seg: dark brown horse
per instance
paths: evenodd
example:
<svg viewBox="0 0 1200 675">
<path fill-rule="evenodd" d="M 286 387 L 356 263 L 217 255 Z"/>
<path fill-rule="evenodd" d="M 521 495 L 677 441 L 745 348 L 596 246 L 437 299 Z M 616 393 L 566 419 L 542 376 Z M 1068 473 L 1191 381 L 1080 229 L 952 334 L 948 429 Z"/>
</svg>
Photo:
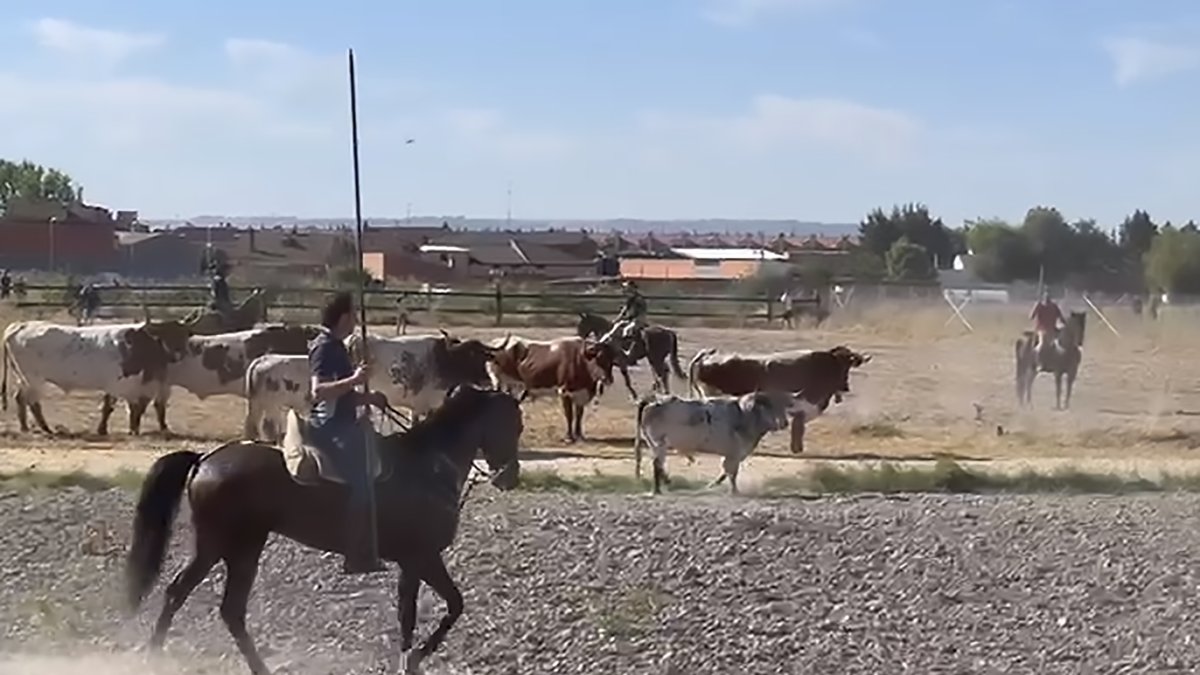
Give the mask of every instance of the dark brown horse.
<svg viewBox="0 0 1200 675">
<path fill-rule="evenodd" d="M 1062 331 L 1038 352 L 1036 345 L 1036 335 L 1029 330 L 1015 342 L 1015 375 L 1018 404 L 1031 405 L 1033 384 L 1039 372 L 1052 372 L 1055 379 L 1056 401 L 1055 409 L 1069 409 L 1074 385 L 1082 358 L 1082 353 L 1086 324 L 1086 312 L 1071 312 Z M 1063 381 L 1065 375 L 1066 380 L 1065 397 L 1064 401 Z"/>
<path fill-rule="evenodd" d="M 678 358 L 678 336 L 673 330 L 659 325 L 648 325 L 642 332 L 642 341 L 634 341 L 616 338 L 616 365 L 620 371 L 632 400 L 636 402 L 640 399 L 633 386 L 627 369 L 645 358 L 649 362 L 655 378 L 655 389 L 665 394 L 670 394 L 670 376 L 671 372 L 682 381 L 686 379 Z M 579 312 L 579 320 L 577 324 L 577 336 L 584 338 L 593 337 L 600 339 L 611 331 L 613 324 L 603 317 L 590 312 Z"/>
<path fill-rule="evenodd" d="M 128 600 L 135 611 L 159 578 L 177 508 L 186 489 L 195 533 L 194 556 L 167 588 L 163 607 L 150 640 L 151 649 L 161 648 L 175 613 L 218 561 L 226 563 L 227 576 L 220 614 L 254 675 L 269 673 L 245 627 L 247 603 L 268 535 L 275 532 L 314 549 L 344 553 L 345 486 L 328 482 L 305 486 L 293 480 L 279 448 L 237 441 L 203 455 L 185 450 L 161 457 L 152 466 L 139 495 L 126 571 Z M 376 438 L 384 473 L 375 485 L 379 557 L 400 564 L 399 598 L 402 655 L 410 672 L 415 672 L 420 661 L 436 650 L 463 611 L 463 598 L 442 560 L 442 552 L 453 542 L 459 522 L 461 495 L 478 452 L 482 451 L 497 487 L 510 490 L 519 482 L 518 446 L 523 424 L 517 401 L 506 393 L 463 386 L 449 392 L 445 404 L 406 433 Z M 446 614 L 429 638 L 413 653 L 417 595 L 423 580 L 446 602 Z"/>
</svg>

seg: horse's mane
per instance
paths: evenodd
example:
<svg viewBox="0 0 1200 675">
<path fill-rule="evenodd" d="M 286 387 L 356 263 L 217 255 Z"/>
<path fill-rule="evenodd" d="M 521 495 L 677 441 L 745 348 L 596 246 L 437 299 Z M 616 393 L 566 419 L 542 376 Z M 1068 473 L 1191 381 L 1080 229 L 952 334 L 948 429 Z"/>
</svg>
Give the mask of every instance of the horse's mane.
<svg viewBox="0 0 1200 675">
<path fill-rule="evenodd" d="M 476 415 L 479 409 L 487 400 L 490 391 L 471 386 L 461 386 L 450 393 L 443 405 L 433 411 L 423 419 L 414 423 L 408 430 L 383 436 L 387 442 L 386 447 L 395 452 L 440 452 L 440 441 L 453 434 L 460 432 L 464 427 L 466 422 Z"/>
</svg>

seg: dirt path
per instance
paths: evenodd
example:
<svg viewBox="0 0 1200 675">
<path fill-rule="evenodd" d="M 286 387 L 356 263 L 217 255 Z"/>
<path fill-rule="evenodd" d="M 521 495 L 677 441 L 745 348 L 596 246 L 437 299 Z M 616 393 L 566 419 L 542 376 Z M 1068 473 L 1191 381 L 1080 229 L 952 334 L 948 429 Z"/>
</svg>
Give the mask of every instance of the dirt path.
<svg viewBox="0 0 1200 675">
<path fill-rule="evenodd" d="M 160 453 L 141 449 L 124 449 L 117 447 L 72 449 L 0 448 L 0 474 L 30 470 L 52 472 L 82 471 L 93 475 L 110 476 L 125 471 L 145 472 Z M 1156 478 L 1164 474 L 1200 474 L 1200 459 L 1135 457 L 1125 458 L 1029 457 L 1025 458 L 960 461 L 962 465 L 980 470 L 1010 473 L 1031 469 L 1043 472 L 1066 468 L 1104 473 L 1118 473 Z M 584 476 L 598 474 L 632 474 L 634 470 L 633 454 L 629 448 L 614 446 L 592 447 L 585 450 L 566 447 L 546 447 L 526 450 L 521 464 L 527 470 L 551 470 L 563 476 Z M 935 460 L 930 458 L 848 459 L 825 456 L 808 457 L 766 454 L 752 456 L 742 467 L 743 484 L 750 485 L 772 478 L 799 475 L 820 464 L 867 465 L 888 461 L 910 466 L 931 466 Z M 668 470 L 674 475 L 693 480 L 709 480 L 720 474 L 720 460 L 714 456 L 698 456 L 693 463 L 681 456 L 673 455 L 668 458 Z M 649 476 L 651 459 L 646 455 L 643 459 L 643 473 Z M 191 448 L 200 451 L 213 446 L 206 444 Z"/>
</svg>

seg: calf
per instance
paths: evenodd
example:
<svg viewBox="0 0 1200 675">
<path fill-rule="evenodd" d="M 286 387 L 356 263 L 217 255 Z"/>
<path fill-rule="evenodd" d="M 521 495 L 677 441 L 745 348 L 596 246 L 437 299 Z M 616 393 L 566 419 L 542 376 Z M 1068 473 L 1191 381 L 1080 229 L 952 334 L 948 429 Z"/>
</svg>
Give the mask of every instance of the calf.
<svg viewBox="0 0 1200 675">
<path fill-rule="evenodd" d="M 497 352 L 489 372 L 495 384 L 519 383 L 524 389 L 520 400 L 552 391 L 560 398 L 566 423 L 566 439 L 568 443 L 583 439 L 582 416 L 587 403 L 599 395 L 602 386 L 613 383 L 614 348 L 603 343 L 594 342 L 577 337 L 566 337 L 547 341 L 517 340 Z"/>
<path fill-rule="evenodd" d="M 148 330 L 165 344 L 172 356 L 167 372 L 167 383 L 184 389 L 201 399 L 221 395 L 246 396 L 245 380 L 248 364 L 264 354 L 306 355 L 308 344 L 316 336 L 319 329 L 313 326 L 276 324 L 235 332 L 210 335 L 194 335 L 187 325 L 176 322 L 157 322 L 148 325 Z M 167 398 L 166 394 L 154 401 L 160 424 L 165 424 Z"/>
<path fill-rule="evenodd" d="M 97 430 L 98 435 L 107 435 L 109 420 L 118 397 L 128 402 L 130 433 L 139 434 L 141 419 L 150 401 L 165 395 L 169 354 L 164 344 L 149 332 L 146 324 L 122 324 L 75 326 L 63 326 L 43 321 L 23 321 L 10 324 L 3 334 L 3 375 L 0 391 L 4 409 L 8 407 L 8 371 L 11 366 L 18 383 L 15 397 L 21 431 L 28 431 L 27 410 L 32 412 L 35 421 L 42 431 L 48 434 L 52 432 L 44 417 L 41 401 L 45 384 L 54 384 L 65 393 L 76 391 L 97 391 L 103 394 L 101 415 Z M 166 431 L 165 421 L 160 419 L 161 430 Z"/>
<path fill-rule="evenodd" d="M 384 392 L 391 404 L 407 407 L 417 416 L 427 414 L 441 405 L 447 393 L 458 385 L 486 385 L 489 379 L 487 365 L 502 348 L 490 346 L 476 339 L 461 339 L 442 331 L 440 335 L 426 335 L 391 337 L 369 336 L 367 346 L 367 362 L 371 364 L 369 386 L 374 390 Z M 354 361 L 363 362 L 361 335 L 356 333 L 346 340 Z"/>
<path fill-rule="evenodd" d="M 672 447 L 691 458 L 694 453 L 721 454 L 723 472 L 710 486 L 716 486 L 728 476 L 732 492 L 738 494 L 737 479 L 740 463 L 748 457 L 767 433 L 787 428 L 789 417 L 798 409 L 806 413 L 815 406 L 792 394 L 777 391 L 751 393 L 736 397 L 721 397 L 706 399 L 687 399 L 671 396 L 643 400 L 638 406 L 634 445 L 636 466 L 635 475 L 640 479 L 642 457 L 641 444 L 644 439 L 653 452 L 654 494 L 661 493 L 661 485 L 669 480 L 665 470 L 666 452 Z"/>
<path fill-rule="evenodd" d="M 267 354 L 254 359 L 246 369 L 245 384 L 245 394 L 247 398 L 247 416 L 244 423 L 244 437 L 251 440 L 264 440 L 277 444 L 282 441 L 286 413 L 291 409 L 305 416 L 312 404 L 310 381 L 311 373 L 306 355 Z"/>
<path fill-rule="evenodd" d="M 806 423 L 824 412 L 832 401 L 841 402 L 843 393 L 849 392 L 849 371 L 870 361 L 871 356 L 858 353 L 844 346 L 838 346 L 828 350 L 796 351 L 760 355 L 720 354 L 714 349 L 700 350 L 689 364 L 688 381 L 692 391 L 702 396 L 738 396 L 757 391 L 779 391 L 795 393 L 813 406 L 797 413 L 793 421 L 791 450 L 795 453 L 803 452 L 803 440 Z"/>
</svg>

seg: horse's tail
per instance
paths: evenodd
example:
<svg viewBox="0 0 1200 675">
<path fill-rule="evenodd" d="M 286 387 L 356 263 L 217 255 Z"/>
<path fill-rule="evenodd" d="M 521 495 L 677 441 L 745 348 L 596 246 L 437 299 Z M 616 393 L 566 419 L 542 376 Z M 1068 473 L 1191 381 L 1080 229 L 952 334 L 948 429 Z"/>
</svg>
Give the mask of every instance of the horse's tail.
<svg viewBox="0 0 1200 675">
<path fill-rule="evenodd" d="M 690 391 L 695 395 L 700 396 L 702 393 L 697 382 L 697 370 L 699 366 L 707 356 L 713 354 L 716 350 L 712 348 L 706 348 L 698 351 L 690 361 L 687 376 L 687 381 Z"/>
<path fill-rule="evenodd" d="M 669 356 L 670 365 L 675 376 L 680 380 L 686 380 L 687 376 L 683 371 L 680 364 L 678 352 L 678 335 L 672 331 L 669 333 L 670 337 Z"/>
<path fill-rule="evenodd" d="M 135 510 L 132 542 L 126 561 L 126 587 L 128 607 L 132 611 L 136 611 L 160 575 L 171 536 L 174 521 L 185 488 L 202 455 L 191 451 L 178 451 L 159 458 L 155 461 L 143 482 Z"/>
</svg>

